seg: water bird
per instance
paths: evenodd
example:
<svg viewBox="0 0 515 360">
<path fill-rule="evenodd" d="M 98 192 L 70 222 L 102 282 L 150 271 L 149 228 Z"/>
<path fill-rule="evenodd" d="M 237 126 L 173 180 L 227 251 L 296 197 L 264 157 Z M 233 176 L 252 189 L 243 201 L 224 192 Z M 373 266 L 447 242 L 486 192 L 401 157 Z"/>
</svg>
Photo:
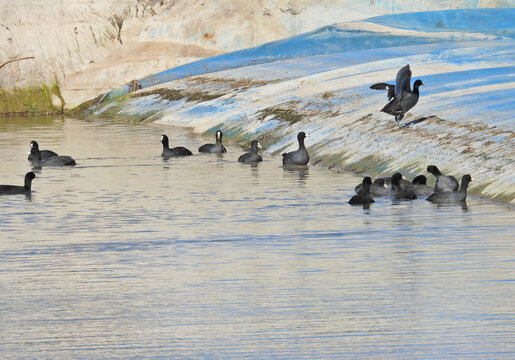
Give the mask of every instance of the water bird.
<svg viewBox="0 0 515 360">
<path fill-rule="evenodd" d="M 30 153 L 32 155 L 33 161 L 35 167 L 50 166 L 72 166 L 76 165 L 75 160 L 69 156 L 54 156 L 44 159 L 42 157 L 41 152 L 39 148 L 35 142 L 31 142 L 30 145 L 31 146 Z"/>
<path fill-rule="evenodd" d="M 457 191 L 459 186 L 458 182 L 455 177 L 451 176 L 444 176 L 440 171 L 436 165 L 430 165 L 427 167 L 427 171 L 436 177 L 436 182 L 434 188 L 434 193 L 440 192 Z"/>
<path fill-rule="evenodd" d="M 304 142 L 305 137 L 306 139 L 306 134 L 303 132 L 299 132 L 297 136 L 297 141 L 298 139 L 299 146 L 298 150 L 292 152 L 284 153 L 282 154 L 283 158 L 283 165 L 294 165 L 303 166 L 307 164 L 309 160 L 309 155 L 305 147 Z"/>
<path fill-rule="evenodd" d="M 418 175 L 412 180 L 411 185 L 411 186 L 417 195 L 418 196 L 426 196 L 430 195 L 434 192 L 432 187 L 431 189 L 431 187 L 427 185 L 427 178 L 423 175 Z"/>
<path fill-rule="evenodd" d="M 467 189 L 469 184 L 472 180 L 470 175 L 468 174 L 462 176 L 461 187 L 458 191 L 454 191 L 436 192 L 429 196 L 426 200 L 438 204 L 449 204 L 464 203 L 466 199 L 467 195 Z"/>
<path fill-rule="evenodd" d="M 251 151 L 242 155 L 238 158 L 238 162 L 249 164 L 253 163 L 260 162 L 262 161 L 262 157 L 258 154 L 258 149 L 262 149 L 260 142 L 257 140 L 253 140 L 251 143 Z"/>
<path fill-rule="evenodd" d="M 379 178 L 375 180 L 374 181 L 370 186 L 369 192 L 372 197 L 380 197 L 388 195 L 389 191 L 385 184 L 385 180 L 383 178 Z M 363 184 L 358 184 L 355 188 L 355 191 L 358 195 L 363 189 Z"/>
<path fill-rule="evenodd" d="M 398 201 L 407 200 L 412 200 L 417 198 L 416 192 L 412 189 L 410 185 L 403 184 L 401 181 L 402 179 L 402 173 L 395 173 L 391 178 L 391 194 L 393 199 Z"/>
<path fill-rule="evenodd" d="M 32 171 L 26 173 L 24 181 L 24 186 L 8 185 L 0 185 L 0 195 L 4 195 L 25 194 L 30 194 L 32 181 L 37 176 Z"/>
<path fill-rule="evenodd" d="M 216 141 L 215 144 L 206 144 L 202 145 L 199 149 L 199 152 L 206 153 L 226 153 L 227 151 L 223 144 L 222 143 L 222 139 L 223 135 L 221 131 L 217 129 L 215 136 Z"/>
<path fill-rule="evenodd" d="M 161 138 L 161 142 L 163 146 L 163 150 L 161 156 L 166 158 L 170 157 L 187 156 L 192 155 L 192 152 L 186 148 L 181 146 L 173 148 L 169 148 L 169 140 L 167 136 L 168 135 L 162 135 Z"/>
<path fill-rule="evenodd" d="M 416 105 L 419 99 L 419 87 L 425 84 L 419 79 L 414 82 L 412 91 L 410 85 L 412 73 L 408 63 L 397 72 L 395 85 L 383 83 L 378 83 L 371 86 L 370 89 L 382 90 L 386 89 L 389 102 L 385 105 L 381 111 L 389 114 L 395 116 L 395 120 L 398 122 L 403 119 L 404 114 Z"/>
<path fill-rule="evenodd" d="M 51 157 L 58 156 L 58 154 L 53 151 L 49 150 L 40 150 L 41 156 L 43 160 L 44 160 Z M 35 141 L 31 141 L 30 146 L 31 144 L 31 148 L 33 147 L 37 147 L 39 150 L 39 144 Z M 33 161 L 33 158 L 31 153 L 29 152 L 27 160 L 32 161 Z"/>
<path fill-rule="evenodd" d="M 360 192 L 352 197 L 349 201 L 348 203 L 352 205 L 370 205 L 370 204 L 375 202 L 373 198 L 371 197 L 370 192 L 370 187 L 372 183 L 371 178 L 367 176 L 362 181 L 362 187 Z"/>
<path fill-rule="evenodd" d="M 381 180 L 383 181 L 387 189 L 391 189 L 392 181 L 392 177 L 384 177 L 382 178 L 377 178 L 376 181 Z M 400 181 L 401 186 L 409 186 L 410 183 L 411 185 L 411 182 L 406 179 L 402 177 L 399 181 Z"/>
<path fill-rule="evenodd" d="M 387 90 L 387 95 L 388 101 L 392 100 L 395 96 L 395 85 L 384 83 L 378 83 L 370 86 L 371 89 L 380 90 Z"/>
</svg>

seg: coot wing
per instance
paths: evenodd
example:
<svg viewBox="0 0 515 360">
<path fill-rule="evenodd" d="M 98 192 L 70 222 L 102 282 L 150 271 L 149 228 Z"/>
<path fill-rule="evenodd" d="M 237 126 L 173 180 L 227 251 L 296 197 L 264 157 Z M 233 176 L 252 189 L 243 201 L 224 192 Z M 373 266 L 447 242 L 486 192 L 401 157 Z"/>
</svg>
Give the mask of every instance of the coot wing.
<svg viewBox="0 0 515 360">
<path fill-rule="evenodd" d="M 411 88 L 410 83 L 412 74 L 409 65 L 409 63 L 402 68 L 398 71 L 396 78 L 395 91 L 395 95 L 397 96 L 401 94 L 403 93 L 401 92 L 411 92 Z"/>
<path fill-rule="evenodd" d="M 385 83 L 378 83 L 370 86 L 371 89 L 380 90 L 387 90 L 388 101 L 389 100 L 391 100 L 395 95 L 395 85 L 393 85 Z"/>
</svg>

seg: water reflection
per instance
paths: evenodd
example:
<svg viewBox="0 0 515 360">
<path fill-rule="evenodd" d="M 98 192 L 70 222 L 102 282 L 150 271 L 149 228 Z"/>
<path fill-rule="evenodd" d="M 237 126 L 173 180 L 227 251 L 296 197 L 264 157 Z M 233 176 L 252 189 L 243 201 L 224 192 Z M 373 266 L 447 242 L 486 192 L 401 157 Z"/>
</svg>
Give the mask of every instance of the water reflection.
<svg viewBox="0 0 515 360">
<path fill-rule="evenodd" d="M 298 178 L 299 185 L 300 184 L 305 184 L 309 176 L 309 166 L 283 166 L 283 170 L 286 175 L 288 175 L 284 178 Z"/>
<path fill-rule="evenodd" d="M 422 199 L 393 205 L 389 198 L 379 198 L 367 210 L 347 204 L 361 178 L 312 166 L 294 169 L 282 168 L 280 159 L 263 154 L 264 161 L 253 167 L 236 162 L 242 150 L 228 145 L 228 153 L 221 156 L 205 154 L 166 160 L 161 157 L 160 135 L 170 131 L 179 144 L 193 150 L 210 139 L 192 135 L 186 130 L 63 119 L 29 120 L 26 126 L 21 119 L 0 124 L 0 163 L 3 183 L 15 183 L 32 167 L 25 157 L 28 141 L 37 139 L 48 148 L 73 156 L 79 164 L 73 168 L 44 168 L 39 170 L 30 200 L 23 196 L 0 197 L 0 297 L 2 325 L 0 344 L 3 357 L 128 358 L 160 357 L 167 358 L 421 358 L 500 357 L 513 358 L 510 315 L 515 309 L 510 295 L 513 291 L 514 215 L 510 208 L 470 198 L 467 211 L 457 206 L 436 206 Z"/>
</svg>

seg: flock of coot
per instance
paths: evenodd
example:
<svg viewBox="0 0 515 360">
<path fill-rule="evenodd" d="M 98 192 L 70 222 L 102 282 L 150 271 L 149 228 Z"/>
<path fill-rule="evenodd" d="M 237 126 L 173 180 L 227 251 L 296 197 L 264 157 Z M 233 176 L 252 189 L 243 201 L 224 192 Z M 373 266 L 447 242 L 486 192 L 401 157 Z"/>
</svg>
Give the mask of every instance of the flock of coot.
<svg viewBox="0 0 515 360">
<path fill-rule="evenodd" d="M 434 187 L 427 186 L 427 178 L 423 175 L 419 175 L 410 182 L 404 179 L 401 173 L 395 173 L 389 178 L 378 178 L 373 183 L 371 178 L 367 176 L 355 189 L 356 194 L 349 200 L 349 204 L 368 206 L 374 202 L 374 197 L 390 196 L 394 201 L 412 200 L 418 197 L 426 197 L 428 201 L 439 204 L 446 204 L 465 203 L 468 185 L 472 180 L 470 175 L 463 175 L 460 188 L 457 180 L 452 176 L 444 176 L 435 165 L 429 165 L 426 170 L 437 178 Z M 387 90 L 388 103 L 380 110 L 394 116 L 397 122 L 401 120 L 406 112 L 415 106 L 419 98 L 419 87 L 424 84 L 418 78 L 414 83 L 411 91 L 411 72 L 409 64 L 399 70 L 397 74 L 395 84 L 379 83 L 372 85 L 371 89 Z M 33 162 L 35 168 L 40 168 L 44 166 L 72 166 L 76 164 L 74 159 L 69 156 L 61 156 L 51 150 L 40 150 L 37 142 L 33 140 L 30 144 L 30 153 L 28 160 Z M 305 132 L 299 132 L 297 137 L 299 148 L 295 151 L 282 154 L 282 160 L 283 166 L 306 166 L 309 161 L 309 155 L 304 143 L 306 136 Z M 37 176 L 32 172 L 28 172 L 25 176 L 24 186 L 0 185 L 0 195 L 11 194 L 25 194 L 30 193 L 32 180 Z M 161 135 L 161 141 L 163 148 L 161 155 L 163 158 L 189 156 L 194 153 L 182 146 L 169 148 L 169 138 L 165 135 Z M 215 144 L 204 144 L 197 150 L 201 153 L 226 153 L 227 151 L 222 142 L 223 133 L 219 130 L 215 134 Z M 257 139 L 251 142 L 251 151 L 242 155 L 237 160 L 242 163 L 253 164 L 263 161 L 258 152 L 261 146 Z"/>
<path fill-rule="evenodd" d="M 467 187 L 471 179 L 470 175 L 464 175 L 460 189 L 456 179 L 452 176 L 444 176 L 436 166 L 431 165 L 427 167 L 427 171 L 435 176 L 436 182 L 434 187 L 429 187 L 425 175 L 419 175 L 411 182 L 404 179 L 401 173 L 396 173 L 388 178 L 379 178 L 372 182 L 371 178 L 367 176 L 355 189 L 356 195 L 350 199 L 349 204 L 354 205 L 369 205 L 374 202 L 374 197 L 390 196 L 395 201 L 412 200 L 422 196 L 428 196 L 426 200 L 440 204 L 464 203 L 467 195 Z M 40 150 L 37 141 L 30 141 L 30 154 L 28 158 L 33 164 L 34 168 L 40 168 L 44 166 L 72 166 L 76 164 L 75 160 L 69 156 L 62 156 L 50 150 Z M 282 154 L 282 160 L 283 166 L 306 166 L 309 161 L 309 155 L 304 143 L 306 136 L 305 132 L 299 132 L 297 137 L 299 148 L 295 151 Z M 31 184 L 36 175 L 32 171 L 25 174 L 25 182 L 23 186 L 7 185 L 0 185 L 0 195 L 17 194 L 29 194 L 31 190 Z M 169 148 L 169 138 L 165 135 L 161 135 L 161 141 L 163 148 L 161 156 L 165 158 L 189 156 L 194 153 L 182 146 Z M 221 154 L 228 152 L 222 142 L 223 133 L 219 129 L 215 135 L 215 144 L 204 144 L 197 150 L 201 153 Z M 255 164 L 262 161 L 262 157 L 258 152 L 261 147 L 259 140 L 252 140 L 251 145 L 251 150 L 238 158 L 239 162 L 247 164 Z"/>
</svg>

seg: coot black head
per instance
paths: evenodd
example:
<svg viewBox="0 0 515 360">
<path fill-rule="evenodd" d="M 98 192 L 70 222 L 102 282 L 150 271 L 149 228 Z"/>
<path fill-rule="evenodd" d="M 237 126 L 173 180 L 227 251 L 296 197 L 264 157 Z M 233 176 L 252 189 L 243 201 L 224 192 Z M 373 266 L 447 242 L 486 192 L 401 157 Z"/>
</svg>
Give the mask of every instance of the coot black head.
<svg viewBox="0 0 515 360">
<path fill-rule="evenodd" d="M 378 186 L 383 187 L 385 186 L 385 180 L 383 178 L 379 178 L 375 180 L 374 183 L 374 184 Z"/>
<path fill-rule="evenodd" d="M 30 194 L 31 190 L 31 186 L 32 180 L 36 177 L 34 173 L 32 172 L 27 172 L 24 178 L 24 186 L 10 185 L 0 185 L 0 195 L 5 195 L 26 194 Z"/>
<path fill-rule="evenodd" d="M 423 175 L 418 175 L 412 180 L 412 184 L 417 185 L 426 185 L 427 183 L 427 178 Z"/>
<path fill-rule="evenodd" d="M 299 132 L 298 136 L 297 137 L 298 141 L 301 142 L 306 138 L 306 136 L 305 132 Z"/>
<path fill-rule="evenodd" d="M 424 85 L 422 81 L 423 80 L 417 79 L 414 83 L 413 87 L 415 88 L 413 89 L 417 89 L 419 87 Z"/>
<path fill-rule="evenodd" d="M 30 148 L 33 149 L 39 150 L 39 146 L 37 142 L 35 141 L 31 141 L 30 144 Z"/>
<path fill-rule="evenodd" d="M 370 186 L 372 183 L 371 178 L 367 176 L 362 181 L 362 191 L 359 192 L 350 199 L 348 203 L 352 205 L 362 205 L 367 206 L 375 202 L 373 198 L 370 195 Z"/>
<path fill-rule="evenodd" d="M 403 177 L 401 173 L 396 173 L 392 175 L 391 180 L 392 184 L 395 185 L 399 186 L 400 185 L 400 181 L 402 178 Z"/>
<path fill-rule="evenodd" d="M 251 151 L 252 153 L 256 153 L 259 151 L 257 150 L 262 148 L 260 142 L 257 140 L 253 140 L 251 143 Z"/>
<path fill-rule="evenodd" d="M 472 181 L 471 176 L 472 175 L 467 174 L 462 177 L 462 188 L 465 183 L 467 185 Z"/>
<path fill-rule="evenodd" d="M 427 172 L 428 172 L 434 175 L 434 176 L 438 176 L 442 175 L 442 174 L 438 168 L 434 165 L 431 165 L 427 167 Z"/>
<path fill-rule="evenodd" d="M 370 186 L 372 183 L 372 182 L 371 178 L 367 176 L 362 180 L 363 194 L 367 194 L 367 196 L 370 192 Z"/>
<path fill-rule="evenodd" d="M 217 140 L 221 141 L 223 136 L 222 132 L 219 130 L 217 130 L 215 135 L 216 139 Z"/>
</svg>

